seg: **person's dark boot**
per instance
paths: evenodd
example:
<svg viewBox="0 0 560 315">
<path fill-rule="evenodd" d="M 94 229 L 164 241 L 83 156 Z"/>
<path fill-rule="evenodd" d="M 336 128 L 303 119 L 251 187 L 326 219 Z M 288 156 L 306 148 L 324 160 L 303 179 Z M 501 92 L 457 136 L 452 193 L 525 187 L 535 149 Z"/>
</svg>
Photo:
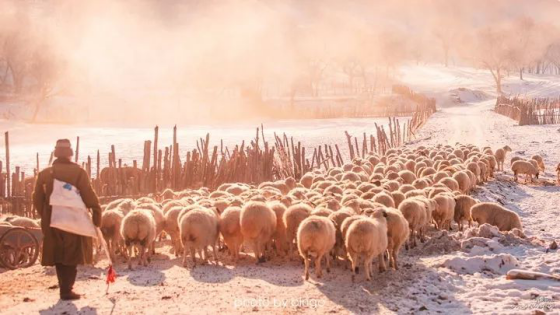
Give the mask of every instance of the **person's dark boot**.
<svg viewBox="0 0 560 315">
<path fill-rule="evenodd" d="M 73 290 L 73 286 L 75 282 L 77 271 L 77 266 L 68 266 L 60 264 L 57 264 L 57 275 L 59 279 L 60 295 L 60 300 L 76 300 L 81 298 L 81 295 L 74 292 Z"/>
<path fill-rule="evenodd" d="M 76 293 L 72 291 L 68 292 L 70 293 L 65 293 L 60 295 L 60 299 L 63 300 L 67 301 L 68 300 L 77 300 L 81 298 L 81 295 Z"/>
</svg>

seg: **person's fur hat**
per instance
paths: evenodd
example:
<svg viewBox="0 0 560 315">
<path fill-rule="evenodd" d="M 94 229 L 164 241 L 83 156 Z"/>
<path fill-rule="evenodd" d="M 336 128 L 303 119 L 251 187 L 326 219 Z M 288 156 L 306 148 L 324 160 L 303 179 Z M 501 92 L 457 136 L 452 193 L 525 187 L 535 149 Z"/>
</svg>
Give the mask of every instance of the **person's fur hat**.
<svg viewBox="0 0 560 315">
<path fill-rule="evenodd" d="M 60 157 L 64 158 L 68 158 L 72 156 L 73 156 L 73 151 L 71 146 L 71 142 L 67 139 L 58 139 L 56 143 L 54 154 L 55 157 L 60 158 Z"/>
</svg>

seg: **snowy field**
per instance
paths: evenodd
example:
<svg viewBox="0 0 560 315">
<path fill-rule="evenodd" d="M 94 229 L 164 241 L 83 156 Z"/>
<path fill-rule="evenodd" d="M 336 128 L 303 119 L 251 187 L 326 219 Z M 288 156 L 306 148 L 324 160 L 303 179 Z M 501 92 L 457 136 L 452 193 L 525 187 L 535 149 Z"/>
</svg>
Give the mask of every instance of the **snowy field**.
<svg viewBox="0 0 560 315">
<path fill-rule="evenodd" d="M 339 265 L 319 280 L 312 276 L 307 282 L 302 279 L 303 267 L 298 261 L 278 258 L 259 266 L 255 266 L 253 257 L 244 257 L 236 268 L 223 253 L 219 254 L 228 265 L 209 265 L 187 270 L 169 252 L 168 243 L 157 249 L 159 253 L 151 265 L 134 271 L 127 271 L 124 264 L 117 266 L 118 278 L 106 296 L 103 271 L 107 264 L 103 260 L 94 267 L 81 267 L 76 289 L 86 294 L 86 298 L 73 303 L 59 301 L 53 269 L 39 266 L 17 271 L 0 270 L 0 308 L 4 314 L 26 314 L 39 312 L 43 314 L 80 313 L 84 314 L 193 313 L 201 314 L 266 312 L 285 314 L 308 313 L 419 314 L 533 314 L 537 310 L 552 314 L 560 314 L 560 282 L 519 280 L 505 280 L 505 273 L 512 268 L 560 274 L 560 252 L 548 249 L 552 241 L 560 242 L 560 186 L 554 184 L 556 163 L 560 162 L 560 125 L 517 127 L 512 120 L 491 112 L 494 102 L 493 82 L 489 73 L 465 68 L 421 67 L 403 67 L 401 80 L 415 90 L 430 93 L 438 98 L 442 107 L 423 128 L 412 146 L 438 144 L 470 143 L 495 149 L 507 144 L 514 150 L 506 159 L 505 173 L 498 172 L 496 178 L 477 190 L 474 196 L 480 199 L 500 202 L 521 216 L 526 239 L 510 233 L 503 234 L 490 227 L 472 228 L 462 233 L 431 231 L 429 241 L 410 251 L 402 251 L 400 257 L 401 269 L 380 274 L 374 269 L 373 281 L 365 282 L 361 273 L 353 285 L 349 271 Z M 504 89 L 507 93 L 537 96 L 557 96 L 560 91 L 559 78 L 527 76 L 523 83 L 514 77 L 506 79 Z M 545 174 L 534 184 L 513 183 L 508 160 L 514 155 L 529 157 L 534 154 L 541 154 L 547 166 Z M 311 123 L 305 130 L 298 129 L 288 133 L 307 141 L 309 133 L 321 137 L 330 141 L 330 133 L 344 139 L 341 125 L 331 125 L 318 131 Z M 149 132 L 140 139 L 150 139 Z M 459 93 L 462 103 L 456 102 Z"/>
<path fill-rule="evenodd" d="M 108 154 L 111 149 L 111 145 L 115 145 L 117 158 L 122 158 L 124 163 L 131 165 L 133 160 L 137 160 L 140 166 L 143 156 L 144 140 L 154 140 L 154 127 L 126 127 L 105 126 L 99 127 L 90 126 L 84 127 L 65 125 L 40 124 L 36 125 L 18 122 L 0 121 L 0 130 L 10 132 L 10 141 L 11 163 L 12 167 L 19 165 L 26 174 L 31 174 L 36 165 L 35 157 L 38 152 L 41 167 L 45 167 L 48 162 L 51 152 L 57 139 L 64 138 L 70 139 L 75 149 L 76 137 L 80 136 L 80 161 L 86 161 L 89 154 L 94 162 L 98 150 L 100 150 L 102 167 L 108 164 Z M 388 119 L 384 118 L 341 118 L 343 119 L 287 120 L 263 122 L 265 139 L 271 143 L 275 143 L 274 132 L 280 137 L 284 133 L 307 148 L 306 152 L 310 155 L 318 145 L 333 145 L 338 144 L 344 159 L 349 157 L 344 131 L 348 131 L 352 135 L 361 138 L 364 133 L 371 134 L 375 132 L 375 125 L 384 126 L 387 131 Z M 256 128 L 260 127 L 261 121 L 253 124 L 187 125 L 177 124 L 177 136 L 180 149 L 180 156 L 184 157 L 187 151 L 196 149 L 196 141 L 210 133 L 210 144 L 220 146 L 220 139 L 230 150 L 236 145 L 240 145 L 244 140 L 247 145 L 256 137 Z M 171 145 L 173 137 L 173 126 L 159 126 L 159 148 Z M 408 121 L 409 117 L 399 117 L 401 125 Z M 0 152 L 4 152 L 4 140 L 0 144 Z"/>
</svg>

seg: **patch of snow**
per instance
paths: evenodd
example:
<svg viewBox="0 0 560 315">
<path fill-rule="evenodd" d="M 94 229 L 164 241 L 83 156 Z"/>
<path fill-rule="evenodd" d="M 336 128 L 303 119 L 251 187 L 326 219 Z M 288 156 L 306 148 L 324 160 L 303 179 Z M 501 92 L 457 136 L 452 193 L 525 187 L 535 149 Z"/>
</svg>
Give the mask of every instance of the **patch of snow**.
<svg viewBox="0 0 560 315">
<path fill-rule="evenodd" d="M 489 255 L 469 257 L 455 257 L 445 261 L 442 265 L 458 273 L 466 273 L 471 274 L 485 272 L 490 272 L 496 274 L 504 274 L 508 271 L 518 266 L 519 264 L 518 260 L 510 254 L 505 254 Z"/>
<path fill-rule="evenodd" d="M 449 91 L 450 96 L 455 103 L 469 103 L 481 101 L 486 100 L 493 99 L 494 97 L 483 91 L 478 90 L 474 90 L 462 87 L 460 88 L 453 89 Z"/>
</svg>

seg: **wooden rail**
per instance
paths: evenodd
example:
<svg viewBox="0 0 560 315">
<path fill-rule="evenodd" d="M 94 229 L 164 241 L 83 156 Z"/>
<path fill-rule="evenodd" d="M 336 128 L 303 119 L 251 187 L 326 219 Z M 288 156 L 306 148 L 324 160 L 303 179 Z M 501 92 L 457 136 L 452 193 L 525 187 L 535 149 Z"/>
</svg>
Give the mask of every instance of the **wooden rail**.
<svg viewBox="0 0 560 315">
<path fill-rule="evenodd" d="M 560 99 L 542 98 L 536 98 L 528 100 L 522 99 L 516 97 L 510 98 L 499 96 L 496 102 L 495 109 L 496 113 L 506 116 L 518 122 L 520 126 L 525 125 L 533 125 L 556 124 L 560 124 Z"/>
</svg>

